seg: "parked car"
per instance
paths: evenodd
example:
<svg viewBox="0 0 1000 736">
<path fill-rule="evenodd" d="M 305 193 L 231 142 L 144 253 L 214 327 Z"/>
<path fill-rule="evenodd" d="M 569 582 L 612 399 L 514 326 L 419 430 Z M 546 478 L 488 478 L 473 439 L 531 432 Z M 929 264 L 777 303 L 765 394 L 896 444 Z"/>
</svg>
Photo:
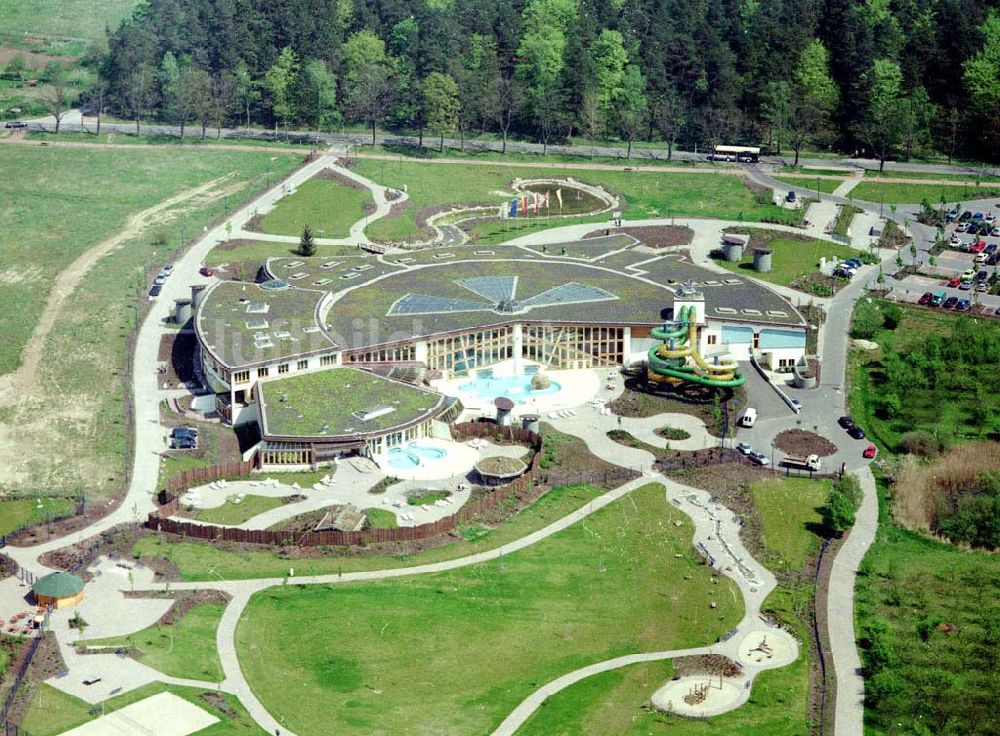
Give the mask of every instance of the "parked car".
<svg viewBox="0 0 1000 736">
<path fill-rule="evenodd" d="M 946 309 L 951 309 L 955 307 L 958 302 L 958 297 L 953 297 L 947 298 L 942 306 Z"/>
<path fill-rule="evenodd" d="M 736 447 L 737 451 L 744 455 L 748 455 L 754 452 L 754 450 L 750 444 L 746 442 L 740 442 Z"/>
<path fill-rule="evenodd" d="M 970 234 L 980 234 L 982 231 L 982 226 L 978 223 L 974 222 L 969 225 L 967 232 Z"/>
<path fill-rule="evenodd" d="M 844 261 L 844 264 L 851 267 L 856 269 L 862 267 L 863 263 L 859 258 L 853 257 Z"/>
<path fill-rule="evenodd" d="M 984 213 L 980 212 L 975 212 L 972 216 L 971 220 L 974 222 L 979 222 L 983 220 L 984 220 Z"/>
<path fill-rule="evenodd" d="M 965 233 L 969 231 L 969 222 L 960 222 L 956 229 L 956 233 Z"/>
<path fill-rule="evenodd" d="M 958 288 L 966 291 L 971 290 L 973 285 L 971 280 L 963 280 Z"/>
<path fill-rule="evenodd" d="M 962 279 L 958 277 L 955 277 L 950 279 L 947 283 L 947 287 L 952 288 L 956 288 L 962 283 Z"/>
<path fill-rule="evenodd" d="M 989 277 L 989 273 L 985 270 L 980 270 L 975 277 L 975 281 L 980 282 L 985 282 Z"/>
<path fill-rule="evenodd" d="M 790 401 L 791 405 L 798 411 L 802 411 L 802 405 L 799 399 L 795 398 L 791 398 Z"/>
<path fill-rule="evenodd" d="M 876 445 L 869 444 L 863 451 L 863 457 L 867 459 L 871 459 L 876 457 L 878 451 Z"/>
<path fill-rule="evenodd" d="M 962 299 L 957 302 L 956 307 L 956 311 L 969 311 L 971 307 L 971 301 L 968 299 Z"/>
<path fill-rule="evenodd" d="M 1000 236 L 1000 227 L 993 227 L 990 233 L 991 236 L 996 237 Z"/>
<path fill-rule="evenodd" d="M 991 255 L 997 252 L 999 246 L 996 244 L 987 244 L 987 245 L 983 252 L 988 253 L 986 254 Z"/>
<path fill-rule="evenodd" d="M 162 288 L 160 284 L 153 284 L 149 292 L 149 296 L 152 298 L 159 296 Z"/>
<path fill-rule="evenodd" d="M 847 432 L 849 436 L 855 439 L 864 439 L 866 435 L 863 429 L 859 426 L 855 424 L 848 428 Z"/>
<path fill-rule="evenodd" d="M 972 212 L 967 210 L 963 211 L 959 218 L 960 221 L 964 222 L 969 221 L 972 217 Z"/>
<path fill-rule="evenodd" d="M 963 242 L 956 232 L 955 234 L 953 234 L 949 240 L 949 245 L 956 248 L 961 246 Z"/>
<path fill-rule="evenodd" d="M 957 207 L 951 209 L 947 214 L 947 219 L 950 221 L 954 220 L 958 218 L 960 213 L 959 209 Z"/>
<path fill-rule="evenodd" d="M 970 252 L 978 254 L 985 250 L 987 245 L 985 241 L 980 240 L 970 246 Z"/>
<path fill-rule="evenodd" d="M 195 438 L 178 438 L 171 441 L 171 449 L 189 450 L 196 449 L 197 441 Z"/>
<path fill-rule="evenodd" d="M 930 303 L 933 296 L 933 292 L 925 292 L 918 301 L 918 304 L 922 305 L 926 305 Z"/>
<path fill-rule="evenodd" d="M 789 191 L 785 197 L 785 201 L 789 203 L 794 203 L 796 200 L 796 195 L 795 191 Z"/>
<path fill-rule="evenodd" d="M 173 272 L 174 268 L 173 264 L 165 264 L 161 270 L 161 274 L 162 273 L 169 275 Z"/>
<path fill-rule="evenodd" d="M 171 438 L 179 438 L 186 437 L 197 438 L 198 434 L 198 429 L 187 427 L 176 427 L 172 429 L 170 434 Z"/>
<path fill-rule="evenodd" d="M 997 218 L 995 214 L 991 212 L 986 214 L 984 219 L 986 223 L 992 225 L 996 222 Z"/>
<path fill-rule="evenodd" d="M 983 293 L 989 291 L 989 286 L 986 282 L 981 282 L 977 284 L 976 289 L 979 292 Z"/>
<path fill-rule="evenodd" d="M 1000 307 L 997 307 L 994 312 L 994 316 L 1000 316 Z"/>
<path fill-rule="evenodd" d="M 158 275 L 154 281 L 155 286 L 156 285 L 160 285 L 162 286 L 165 282 L 167 277 L 161 274 L 159 275 Z"/>
<path fill-rule="evenodd" d="M 961 274 L 960 279 L 963 281 L 970 280 L 974 278 L 978 270 L 973 268 L 972 269 L 968 269 Z"/>
<path fill-rule="evenodd" d="M 854 420 L 849 416 L 841 416 L 838 420 L 838 424 L 845 429 L 849 429 L 855 425 Z"/>
<path fill-rule="evenodd" d="M 748 459 L 754 463 L 761 466 L 769 465 L 770 463 L 769 458 L 764 454 L 760 452 L 754 451 L 747 455 Z"/>
<path fill-rule="evenodd" d="M 204 265 L 199 271 L 200 275 L 207 277 L 210 277 L 214 275 L 214 271 L 210 268 Z"/>
<path fill-rule="evenodd" d="M 938 291 L 933 294 L 931 302 L 931 306 L 937 307 L 942 305 L 946 298 L 946 293 L 943 291 Z"/>
<path fill-rule="evenodd" d="M 989 259 L 991 255 L 984 253 L 977 253 L 973 260 L 975 264 L 985 264 Z"/>
</svg>

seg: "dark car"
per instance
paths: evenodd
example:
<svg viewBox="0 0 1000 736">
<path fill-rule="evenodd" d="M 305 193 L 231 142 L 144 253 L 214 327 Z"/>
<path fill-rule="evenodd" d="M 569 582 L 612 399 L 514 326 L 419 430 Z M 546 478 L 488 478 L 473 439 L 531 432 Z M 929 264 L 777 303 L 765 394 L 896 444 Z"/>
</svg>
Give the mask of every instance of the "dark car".
<svg viewBox="0 0 1000 736">
<path fill-rule="evenodd" d="M 971 307 L 971 301 L 968 299 L 962 299 L 957 302 L 956 309 L 959 311 L 968 311 Z"/>
<path fill-rule="evenodd" d="M 971 211 L 966 210 L 959 216 L 959 221 L 964 222 L 969 221 L 973 216 Z"/>
<path fill-rule="evenodd" d="M 785 201 L 791 203 L 796 201 L 796 195 L 795 191 L 789 191 L 787 195 L 786 196 Z"/>
<path fill-rule="evenodd" d="M 846 430 L 849 436 L 855 439 L 864 439 L 866 435 L 863 429 L 857 425 L 853 425 Z"/>
<path fill-rule="evenodd" d="M 6 123 L 5 128 L 13 130 L 22 129 L 26 129 L 29 125 L 25 122 L 21 121 L 10 121 Z"/>
<path fill-rule="evenodd" d="M 177 438 L 171 441 L 171 449 L 180 449 L 182 450 L 195 449 L 197 443 L 195 438 Z"/>
<path fill-rule="evenodd" d="M 151 297 L 157 297 L 161 292 L 162 288 L 160 284 L 155 284 L 150 288 L 149 295 Z"/>
<path fill-rule="evenodd" d="M 214 275 L 214 271 L 210 268 L 206 266 L 199 269 L 199 273 L 203 276 L 210 277 Z"/>
<path fill-rule="evenodd" d="M 177 439 L 187 438 L 196 439 L 198 435 L 197 429 L 186 427 L 176 427 L 171 430 L 171 437 Z"/>
<path fill-rule="evenodd" d="M 976 274 L 975 279 L 978 282 L 985 282 L 989 278 L 989 274 L 986 270 L 981 270 Z"/>
<path fill-rule="evenodd" d="M 991 255 L 997 252 L 998 248 L 998 244 L 988 244 L 984 251 L 986 253 Z"/>
<path fill-rule="evenodd" d="M 918 301 L 918 304 L 922 305 L 926 305 L 930 303 L 933 296 L 933 292 L 925 292 Z"/>
<path fill-rule="evenodd" d="M 951 309 L 955 307 L 958 302 L 958 297 L 952 297 L 947 298 L 942 307 L 946 309 Z"/>
<path fill-rule="evenodd" d="M 855 426 L 854 420 L 849 416 L 843 416 L 838 419 L 838 423 L 841 427 L 845 429 L 849 429 Z"/>
</svg>

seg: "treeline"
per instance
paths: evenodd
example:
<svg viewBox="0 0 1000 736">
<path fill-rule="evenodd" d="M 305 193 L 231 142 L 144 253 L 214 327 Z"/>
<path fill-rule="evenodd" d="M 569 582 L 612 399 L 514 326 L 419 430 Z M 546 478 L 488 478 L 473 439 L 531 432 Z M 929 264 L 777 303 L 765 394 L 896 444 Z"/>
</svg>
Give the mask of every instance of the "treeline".
<svg viewBox="0 0 1000 736">
<path fill-rule="evenodd" d="M 997 0 L 826 0 L 515 0 L 506 4 L 486 0 L 150 0 L 110 35 L 90 104 L 141 120 L 148 116 L 180 124 L 199 122 L 204 126 L 237 122 L 333 130 L 347 123 L 410 129 L 443 137 L 488 133 L 525 136 L 544 144 L 576 136 L 632 142 L 639 139 L 708 147 L 720 142 L 762 143 L 778 150 L 817 146 L 864 152 L 882 158 L 934 150 L 996 159 L 1000 150 L 1000 26 Z"/>
</svg>

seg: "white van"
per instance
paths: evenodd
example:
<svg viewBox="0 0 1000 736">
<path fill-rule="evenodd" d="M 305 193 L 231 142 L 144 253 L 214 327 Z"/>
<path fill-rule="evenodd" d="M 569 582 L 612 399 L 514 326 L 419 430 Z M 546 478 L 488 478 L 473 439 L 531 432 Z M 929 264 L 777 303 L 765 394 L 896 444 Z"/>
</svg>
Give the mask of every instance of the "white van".
<svg viewBox="0 0 1000 736">
<path fill-rule="evenodd" d="M 757 417 L 757 413 L 755 409 L 749 406 L 745 411 L 741 420 L 742 426 L 749 428 L 750 427 L 754 426 Z"/>
</svg>

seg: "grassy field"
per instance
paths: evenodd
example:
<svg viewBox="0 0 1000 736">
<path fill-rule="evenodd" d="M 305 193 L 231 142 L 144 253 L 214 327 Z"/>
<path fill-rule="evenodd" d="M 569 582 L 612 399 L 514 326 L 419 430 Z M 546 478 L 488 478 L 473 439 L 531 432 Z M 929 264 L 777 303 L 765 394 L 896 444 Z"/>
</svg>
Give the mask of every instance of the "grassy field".
<svg viewBox="0 0 1000 736">
<path fill-rule="evenodd" d="M 864 209 L 851 205 L 840 205 L 837 210 L 837 214 L 832 232 L 833 235 L 847 236 L 850 225 L 855 216 L 864 212 Z"/>
<path fill-rule="evenodd" d="M 942 202 L 959 202 L 1000 196 L 1000 184 L 975 186 L 897 183 L 872 180 L 862 182 L 852 189 L 851 194 L 852 199 L 889 204 L 902 204 L 919 203 L 926 199 L 932 204 Z"/>
<path fill-rule="evenodd" d="M 375 221 L 366 231 L 373 239 L 400 240 L 417 236 L 416 215 L 422 208 L 451 204 L 498 204 L 508 198 L 497 193 L 508 191 L 512 179 L 563 176 L 601 186 L 623 197 L 626 205 L 622 215 L 626 220 L 653 217 L 717 217 L 723 219 L 757 221 L 770 219 L 786 223 L 797 222 L 801 214 L 772 204 L 757 205 L 753 193 L 739 177 L 708 172 L 677 174 L 552 168 L 544 171 L 514 166 L 465 165 L 359 159 L 354 167 L 357 172 L 382 184 L 401 189 L 406 185 L 412 206 L 396 216 Z M 573 220 L 550 221 L 546 226 L 569 224 Z"/>
<path fill-rule="evenodd" d="M 330 179 L 312 178 L 297 188 L 295 192 L 282 198 L 277 204 L 274 210 L 263 217 L 261 228 L 263 233 L 295 236 L 300 235 L 304 225 L 311 225 L 314 237 L 327 238 L 346 238 L 349 234 L 350 227 L 365 216 L 364 206 L 372 203 L 371 193 L 366 189 L 350 187 Z"/>
<path fill-rule="evenodd" d="M 377 508 L 368 508 L 363 511 L 367 520 L 368 526 L 374 528 L 396 528 L 398 525 L 398 520 L 396 514 L 389 510 Z"/>
<path fill-rule="evenodd" d="M 996 373 L 993 366 L 994 345 L 1000 344 L 1000 326 L 989 320 L 976 324 L 963 315 L 945 311 L 901 306 L 901 321 L 895 330 L 881 328 L 870 338 L 882 347 L 876 352 L 856 350 L 852 352 L 849 367 L 853 389 L 850 396 L 851 414 L 868 432 L 872 439 L 891 449 L 897 448 L 903 435 L 914 430 L 927 430 L 946 445 L 963 438 L 980 438 L 995 432 L 1000 412 Z M 876 302 L 876 306 L 884 310 L 888 302 Z"/>
<path fill-rule="evenodd" d="M 235 496 L 230 496 L 223 505 L 213 508 L 200 510 L 195 514 L 194 518 L 205 523 L 227 525 L 239 525 L 258 515 L 284 505 L 280 498 L 256 495 L 246 495 L 240 500 Z"/>
<path fill-rule="evenodd" d="M 48 53 L 71 55 L 82 54 L 86 42 L 103 36 L 107 26 L 114 28 L 131 13 L 132 9 L 138 4 L 137 0 L 35 0 L 21 3 L 5 0 L 0 6 L 0 39 L 5 43 Z"/>
<path fill-rule="evenodd" d="M 534 503 L 495 529 L 480 527 L 461 528 L 462 541 L 410 555 L 367 557 L 334 556 L 292 560 L 297 575 L 309 575 L 403 567 L 456 558 L 501 546 L 540 529 L 579 508 L 603 492 L 593 486 L 566 486 L 552 489 Z M 268 577 L 281 577 L 287 574 L 290 563 L 289 559 L 272 552 L 233 552 L 220 550 L 208 545 L 190 542 L 170 542 L 154 535 L 140 540 L 132 551 L 136 555 L 161 557 L 178 566 L 182 580 L 189 581 L 217 580 L 219 576 L 225 579 L 248 579 Z"/>
<path fill-rule="evenodd" d="M 784 237 L 779 233 L 775 233 L 775 237 L 771 238 L 767 245 L 773 250 L 771 271 L 760 273 L 753 270 L 753 252 L 746 252 L 740 262 L 730 262 L 724 259 L 716 259 L 716 263 L 732 271 L 739 273 L 743 272 L 765 281 L 783 286 L 790 286 L 799 276 L 818 273 L 820 258 L 826 258 L 829 262 L 834 256 L 842 260 L 859 255 L 857 251 L 847 246 L 829 241 L 815 239 L 804 241 Z"/>
<path fill-rule="evenodd" d="M 997 645 L 997 623 L 1000 619 L 1000 558 L 993 554 L 959 549 L 899 528 L 888 516 L 885 495 L 879 499 L 882 517 L 874 544 L 868 550 L 856 584 L 856 625 L 864 648 L 862 657 L 867 667 L 865 733 L 880 736 L 929 733 L 951 736 L 996 732 Z"/>
<path fill-rule="evenodd" d="M 866 170 L 864 178 L 882 180 L 890 184 L 892 179 L 928 180 L 939 181 L 956 181 L 965 183 L 996 184 L 1000 184 L 1000 178 L 993 176 L 985 176 L 981 174 L 972 172 L 960 174 L 946 173 L 900 171 L 893 170 L 880 173 L 873 170 Z"/>
<path fill-rule="evenodd" d="M 57 518 L 73 515 L 76 507 L 75 501 L 67 498 L 51 497 L 42 497 L 38 498 L 26 498 L 0 501 L 0 535 L 5 535 L 25 525 L 37 524 L 51 518 Z"/>
<path fill-rule="evenodd" d="M 743 613 L 734 585 L 724 580 L 715 585 L 691 549 L 691 521 L 665 501 L 662 485 L 650 484 L 552 537 L 497 561 L 443 573 L 367 584 L 275 587 L 252 598 L 236 631 L 241 665 L 255 693 L 272 712 L 284 714 L 289 727 L 303 733 L 347 732 L 356 733 L 486 733 L 495 725 L 538 684 L 585 664 L 632 652 L 690 646 L 710 641 L 731 627 Z M 334 619 L 342 635 L 319 638 L 279 636 L 298 620 Z"/>
<path fill-rule="evenodd" d="M 751 487 L 752 497 L 761 519 L 764 546 L 773 558 L 760 561 L 775 569 L 801 569 L 806 562 L 807 558 L 818 550 L 820 540 L 817 534 L 821 520 L 819 508 L 825 504 L 832 483 L 828 480 L 812 480 L 805 478 L 774 478 L 759 482 Z"/>
<path fill-rule="evenodd" d="M 200 197 L 157 216 L 155 224 L 133 236 L 96 263 L 62 309 L 41 347 L 45 358 L 33 379 L 35 390 L 20 397 L 18 405 L 0 415 L 0 487 L 73 489 L 87 485 L 88 493 L 103 496 L 120 487 L 124 446 L 122 370 L 126 337 L 144 303 L 147 273 L 174 257 L 183 236 L 190 237 L 266 185 L 268 167 L 272 177 L 298 165 L 299 156 L 237 151 L 156 150 L 129 151 L 1 146 L 0 165 L 8 174 L 0 184 L 0 243 L 6 256 L 0 275 L 0 334 L 6 347 L 0 354 L 0 372 L 13 371 L 58 273 L 90 247 L 122 231 L 128 216 L 192 187 L 232 173 L 211 196 Z"/>
<path fill-rule="evenodd" d="M 161 692 L 170 692 L 189 701 L 213 714 L 221 720 L 217 723 L 197 732 L 199 736 L 270 736 L 257 726 L 234 695 L 157 683 L 151 683 L 147 685 L 102 702 L 104 713 L 109 713 Z M 100 713 L 90 714 L 91 705 L 42 682 L 38 688 L 24 718 L 20 724 L 21 732 L 36 736 L 55 736 L 100 717 Z"/>
<path fill-rule="evenodd" d="M 95 133 L 78 131 L 54 133 L 32 130 L 25 134 L 26 139 L 49 142 L 78 142 L 90 144 L 143 145 L 228 146 L 272 148 L 288 149 L 289 152 L 300 151 L 304 153 L 315 147 L 312 143 L 301 143 L 277 140 L 242 138 L 216 138 L 216 129 L 208 127 L 205 138 L 201 137 L 200 127 L 188 126 L 183 140 L 177 135 L 170 135 L 159 133 L 134 133 L 134 120 L 124 120 L 118 122 L 133 125 L 132 131 L 120 131 Z M 87 118 L 87 130 L 96 130 L 96 121 Z M 110 120 L 105 117 L 102 122 Z"/>
<path fill-rule="evenodd" d="M 830 194 L 847 179 L 843 179 L 828 179 L 792 178 L 779 176 L 774 178 L 784 183 L 796 191 L 801 195 L 808 193 L 814 193 L 818 190 L 822 193 Z"/>
<path fill-rule="evenodd" d="M 702 161 L 690 161 L 677 159 L 672 161 L 661 160 L 651 161 L 635 159 L 626 162 L 622 156 L 589 156 L 589 146 L 583 147 L 576 153 L 561 153 L 549 152 L 544 155 L 510 150 L 505 154 L 495 151 L 467 146 L 464 150 L 446 147 L 443 152 L 434 147 L 421 149 L 415 146 L 380 145 L 374 146 L 365 146 L 352 148 L 352 155 L 359 150 L 364 154 L 399 156 L 410 158 L 433 159 L 456 159 L 482 161 L 503 161 L 515 163 L 535 163 L 549 165 L 562 163 L 583 164 L 605 164 L 618 166 L 639 165 L 669 166 L 686 169 L 732 168 L 731 165 Z"/>
<path fill-rule="evenodd" d="M 224 679 L 216 645 L 216 630 L 226 607 L 220 604 L 198 604 L 187 611 L 177 622 L 170 626 L 156 625 L 127 636 L 92 640 L 85 640 L 85 644 L 92 646 L 119 647 L 132 647 L 141 652 L 138 661 L 163 673 L 174 677 L 215 682 Z"/>
</svg>

